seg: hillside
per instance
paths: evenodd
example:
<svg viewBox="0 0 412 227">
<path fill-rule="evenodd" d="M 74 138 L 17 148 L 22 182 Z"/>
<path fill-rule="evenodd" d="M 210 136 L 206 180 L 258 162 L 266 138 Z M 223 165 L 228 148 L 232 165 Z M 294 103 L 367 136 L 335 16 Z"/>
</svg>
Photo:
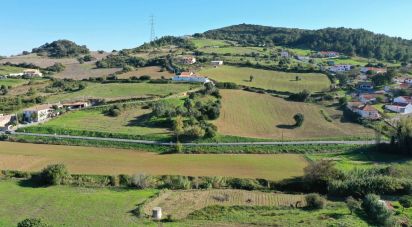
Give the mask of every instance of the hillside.
<svg viewBox="0 0 412 227">
<path fill-rule="evenodd" d="M 242 45 L 257 46 L 271 46 L 275 45 L 299 48 L 305 48 L 319 51 L 324 50 L 336 51 L 344 53 L 351 56 L 356 55 L 369 58 L 376 58 L 380 60 L 394 60 L 407 61 L 412 58 L 412 41 L 374 33 L 363 29 L 333 28 L 328 28 L 316 30 L 310 30 L 290 28 L 273 27 L 247 24 L 240 24 L 213 30 L 209 30 L 202 34 L 196 34 L 195 37 L 203 37 L 213 39 L 235 41 Z"/>
<path fill-rule="evenodd" d="M 32 53 L 36 53 L 42 55 L 46 55 L 50 57 L 60 58 L 67 57 L 74 57 L 78 56 L 82 54 L 87 54 L 90 52 L 88 48 L 84 45 L 80 46 L 73 42 L 68 40 L 56 40 L 58 41 L 54 41 L 51 43 L 47 43 L 37 48 L 33 48 Z"/>
</svg>

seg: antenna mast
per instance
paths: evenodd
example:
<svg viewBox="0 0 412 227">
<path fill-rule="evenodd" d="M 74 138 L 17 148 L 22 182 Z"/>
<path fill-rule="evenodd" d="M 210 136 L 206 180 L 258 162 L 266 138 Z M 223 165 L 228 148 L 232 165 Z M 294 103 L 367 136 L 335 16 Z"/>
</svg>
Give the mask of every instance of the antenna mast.
<svg viewBox="0 0 412 227">
<path fill-rule="evenodd" d="M 155 27 L 154 27 L 155 25 L 153 13 L 150 17 L 150 28 L 151 26 L 150 33 L 150 42 L 155 41 L 156 37 L 155 34 Z"/>
</svg>

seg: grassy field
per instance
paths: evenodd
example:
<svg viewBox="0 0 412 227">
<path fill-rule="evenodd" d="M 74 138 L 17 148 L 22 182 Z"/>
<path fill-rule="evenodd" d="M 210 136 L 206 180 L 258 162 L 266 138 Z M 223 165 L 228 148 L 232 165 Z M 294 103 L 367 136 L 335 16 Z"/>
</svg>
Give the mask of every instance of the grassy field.
<svg viewBox="0 0 412 227">
<path fill-rule="evenodd" d="M 227 42 L 222 40 L 204 39 L 192 39 L 190 40 L 196 47 L 197 48 L 203 48 L 209 46 L 224 46 L 229 44 Z"/>
<path fill-rule="evenodd" d="M 180 175 L 203 176 L 225 176 L 247 178 L 261 178 L 275 180 L 280 180 L 302 175 L 307 162 L 302 155 L 288 154 L 266 155 L 256 155 L 204 154 L 193 155 L 183 154 L 158 154 L 150 152 L 117 149 L 82 147 L 16 143 L 4 142 L 0 142 L 0 169 L 10 169 L 30 171 L 37 171 L 52 163 L 65 163 L 71 173 L 100 174 L 127 174 L 144 173 L 154 175 Z"/>
<path fill-rule="evenodd" d="M 5 85 L 6 87 L 10 86 L 12 87 L 16 87 L 24 84 L 28 82 L 27 80 L 21 79 L 0 79 L 0 86 Z"/>
<path fill-rule="evenodd" d="M 138 226 L 143 224 L 142 221 L 135 217 L 130 211 L 136 208 L 137 204 L 142 202 L 156 193 L 156 190 L 122 190 L 100 189 L 62 186 L 44 187 L 36 187 L 26 186 L 23 182 L 7 180 L 9 181 L 0 180 L 0 226 L 16 226 L 18 222 L 26 218 L 32 217 L 41 218 L 48 223 L 54 226 L 127 226 L 133 225 Z"/>
<path fill-rule="evenodd" d="M 13 73 L 22 73 L 25 68 L 23 68 L 12 66 L 4 65 L 0 65 L 0 75 L 7 75 Z"/>
<path fill-rule="evenodd" d="M 131 77 L 134 76 L 139 77 L 144 75 L 148 75 L 152 78 L 150 79 L 159 79 L 163 77 L 166 78 L 171 78 L 174 74 L 167 71 L 168 70 L 161 71 L 161 67 L 155 66 L 149 66 L 147 67 L 143 67 L 129 72 L 123 73 L 118 75 L 118 78 L 122 79 L 126 79 Z"/>
<path fill-rule="evenodd" d="M 149 109 L 143 109 L 140 107 L 134 107 L 123 110 L 119 116 L 115 117 L 105 115 L 101 110 L 86 110 L 70 112 L 36 127 L 41 127 L 52 128 L 56 131 L 73 130 L 81 130 L 112 133 L 132 135 L 139 135 L 147 137 L 159 139 L 160 138 L 169 137 L 170 132 L 164 128 L 152 126 L 151 127 L 147 126 L 147 115 L 152 111 Z"/>
<path fill-rule="evenodd" d="M 323 107 L 313 104 L 294 102 L 288 102 L 283 99 L 264 94 L 260 94 L 238 90 L 220 90 L 223 97 L 221 114 L 219 119 L 214 122 L 218 128 L 218 132 L 225 135 L 229 135 L 246 137 L 275 139 L 279 140 L 283 138 L 292 140 L 313 139 L 317 138 L 319 139 L 343 137 L 357 137 L 374 136 L 373 131 L 357 124 L 341 122 L 342 112 L 329 108 Z M 295 122 L 293 116 L 297 113 L 303 113 L 305 120 L 302 127 L 296 128 L 292 128 Z M 327 121 L 320 111 L 322 109 L 332 118 L 332 122 Z"/>
<path fill-rule="evenodd" d="M 295 205 L 299 200 L 301 206 L 305 206 L 304 195 L 298 195 L 274 193 L 268 193 L 257 191 L 231 190 L 223 190 L 199 190 L 177 191 L 167 191 L 163 193 L 158 197 L 145 205 L 144 209 L 146 214 L 150 214 L 154 207 L 162 207 L 162 211 L 165 216 L 169 214 L 178 219 L 186 218 L 186 216 L 196 210 L 198 210 L 208 206 L 216 205 L 233 206 L 237 205 L 238 206 L 259 206 L 288 207 L 291 205 Z M 227 201 L 221 201 L 218 199 L 225 196 L 227 196 Z"/>
<path fill-rule="evenodd" d="M 275 71 L 256 69 L 243 67 L 223 66 L 224 67 L 212 68 L 208 68 L 200 71 L 200 74 L 221 82 L 233 82 L 242 85 L 280 91 L 299 92 L 305 89 L 307 89 L 312 92 L 321 91 L 329 88 L 330 82 L 326 75 L 314 73 L 288 73 Z M 249 83 L 250 75 L 254 75 L 254 80 Z M 296 81 L 296 76 L 298 76 L 302 80 Z"/>
<path fill-rule="evenodd" d="M 207 47 L 198 49 L 200 51 L 207 54 L 215 53 L 217 54 L 221 54 L 242 55 L 256 53 L 260 53 L 264 52 L 262 47 L 218 47 Z"/>
<path fill-rule="evenodd" d="M 65 68 L 62 72 L 58 73 L 53 76 L 54 77 L 62 79 L 66 78 L 70 79 L 74 79 L 78 80 L 85 79 L 92 77 L 105 77 L 109 75 L 117 72 L 121 70 L 121 68 L 96 68 L 94 62 L 85 63 L 83 64 L 79 64 L 78 62 L 74 62 L 76 63 L 65 64 Z"/>
<path fill-rule="evenodd" d="M 80 100 L 92 98 L 105 99 L 111 100 L 120 99 L 140 97 L 161 96 L 172 94 L 176 94 L 184 92 L 189 90 L 193 87 L 195 87 L 198 85 L 184 84 L 183 83 L 177 84 L 162 84 L 140 83 L 112 83 L 106 84 L 92 83 L 88 83 L 88 86 L 84 89 L 78 92 L 64 93 L 56 95 L 50 96 L 48 99 L 49 102 L 65 101 L 76 100 Z"/>
</svg>

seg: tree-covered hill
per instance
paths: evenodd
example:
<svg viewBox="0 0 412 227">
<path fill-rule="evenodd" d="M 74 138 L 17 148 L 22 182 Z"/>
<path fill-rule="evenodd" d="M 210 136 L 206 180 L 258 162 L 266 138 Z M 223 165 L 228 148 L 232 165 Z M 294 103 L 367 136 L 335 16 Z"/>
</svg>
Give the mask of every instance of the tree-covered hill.
<svg viewBox="0 0 412 227">
<path fill-rule="evenodd" d="M 194 34 L 198 37 L 204 37 L 212 39 L 230 40 L 235 41 L 242 45 L 268 45 L 266 46 L 277 45 L 291 47 L 306 48 L 316 50 L 328 50 L 341 52 L 350 55 L 357 55 L 369 58 L 376 58 L 382 60 L 391 60 L 408 61 L 412 59 L 412 40 L 407 40 L 374 33 L 363 29 L 333 28 L 328 28 L 316 30 L 310 30 L 286 28 L 263 26 L 257 25 L 241 24 L 208 31 L 202 34 Z"/>
<path fill-rule="evenodd" d="M 32 50 L 33 53 L 37 53 L 41 55 L 45 55 L 51 57 L 59 58 L 66 57 L 76 57 L 82 54 L 87 54 L 90 52 L 88 48 L 84 45 L 80 46 L 73 42 L 68 40 L 58 40 L 51 43 L 47 43 L 39 47 Z"/>
</svg>

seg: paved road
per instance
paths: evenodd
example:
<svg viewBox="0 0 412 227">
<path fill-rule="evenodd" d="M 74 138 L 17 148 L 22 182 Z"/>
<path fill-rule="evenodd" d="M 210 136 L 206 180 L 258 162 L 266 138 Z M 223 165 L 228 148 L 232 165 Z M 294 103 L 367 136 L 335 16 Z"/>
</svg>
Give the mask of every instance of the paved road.
<svg viewBox="0 0 412 227">
<path fill-rule="evenodd" d="M 215 142 L 211 143 L 181 143 L 182 145 L 187 146 L 241 146 L 264 145 L 272 146 L 291 145 L 337 145 L 341 144 L 346 145 L 364 145 L 375 144 L 375 140 L 371 140 L 367 141 L 302 141 L 280 142 L 231 142 L 219 143 Z M 24 135 L 44 137 L 62 138 L 77 139 L 90 140 L 105 141 L 122 142 L 144 144 L 160 145 L 167 146 L 172 146 L 176 144 L 173 142 L 164 142 L 145 140 L 122 139 L 116 138 L 92 137 L 80 136 L 62 135 L 48 134 L 30 133 L 16 132 L 12 132 L 12 134 L 17 135 Z"/>
</svg>

